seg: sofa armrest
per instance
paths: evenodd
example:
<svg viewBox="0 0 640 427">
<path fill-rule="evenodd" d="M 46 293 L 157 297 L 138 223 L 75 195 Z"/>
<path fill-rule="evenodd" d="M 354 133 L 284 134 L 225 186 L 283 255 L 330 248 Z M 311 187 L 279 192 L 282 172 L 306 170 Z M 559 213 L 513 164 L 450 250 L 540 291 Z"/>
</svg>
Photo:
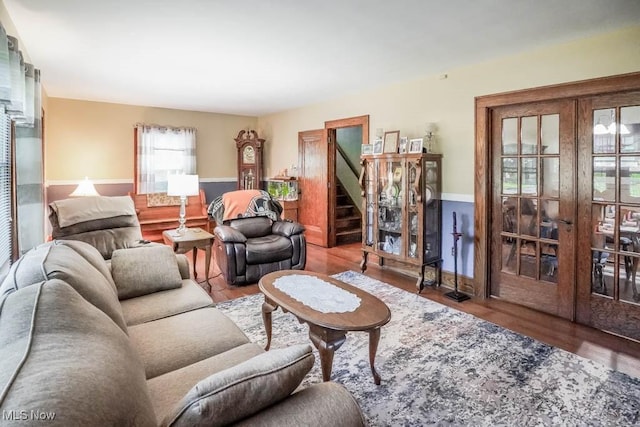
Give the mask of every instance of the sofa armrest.
<svg viewBox="0 0 640 427">
<path fill-rule="evenodd" d="M 214 230 L 215 237 L 221 241 L 225 243 L 245 243 L 247 239 L 242 233 L 235 229 L 229 226 L 223 225 L 218 225 Z"/>
<path fill-rule="evenodd" d="M 272 226 L 272 233 L 280 235 L 286 237 L 290 237 L 297 234 L 304 232 L 305 228 L 301 224 L 296 222 L 282 221 L 275 221 Z"/>
<path fill-rule="evenodd" d="M 350 393 L 342 386 L 334 382 L 325 382 L 310 386 L 292 394 L 287 398 L 235 424 L 235 426 L 290 427 L 304 425 L 314 427 L 351 426 L 365 426 L 366 422 L 358 404 Z"/>
<path fill-rule="evenodd" d="M 190 272 L 189 263 L 187 258 L 186 255 L 182 254 L 176 254 L 176 261 L 177 259 L 178 266 L 182 279 L 189 279 L 190 277 Z"/>
</svg>

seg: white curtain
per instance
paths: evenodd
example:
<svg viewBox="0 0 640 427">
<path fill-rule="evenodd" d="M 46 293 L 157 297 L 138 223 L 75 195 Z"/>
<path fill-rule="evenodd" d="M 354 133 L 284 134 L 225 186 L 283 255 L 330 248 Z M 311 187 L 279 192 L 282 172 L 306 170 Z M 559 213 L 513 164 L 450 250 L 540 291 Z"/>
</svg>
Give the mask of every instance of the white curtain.
<svg viewBox="0 0 640 427">
<path fill-rule="evenodd" d="M 196 128 L 177 128 L 164 126 L 136 124 L 137 138 L 137 186 L 139 194 L 167 192 L 167 176 L 175 173 L 196 174 Z"/>
</svg>

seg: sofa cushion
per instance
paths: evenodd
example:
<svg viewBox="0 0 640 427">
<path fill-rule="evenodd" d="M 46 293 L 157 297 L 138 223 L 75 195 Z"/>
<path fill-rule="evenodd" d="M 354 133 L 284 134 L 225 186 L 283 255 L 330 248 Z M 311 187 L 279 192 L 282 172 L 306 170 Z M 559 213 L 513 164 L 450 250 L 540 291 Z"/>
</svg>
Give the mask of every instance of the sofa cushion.
<svg viewBox="0 0 640 427">
<path fill-rule="evenodd" d="M 166 245 L 151 245 L 140 247 L 115 250 L 112 255 L 111 264 L 111 272 L 118 291 L 118 296 L 121 300 L 164 290 L 178 288 L 182 285 L 182 280 L 174 252 Z"/>
<path fill-rule="evenodd" d="M 148 380 L 149 391 L 156 416 L 159 424 L 166 417 L 170 415 L 172 410 L 176 407 L 185 394 L 201 380 L 213 374 L 232 367 L 265 352 L 260 346 L 254 343 L 247 343 L 206 359 Z"/>
<path fill-rule="evenodd" d="M 173 316 L 129 327 L 129 335 L 133 345 L 139 353 L 143 361 L 148 379 L 155 377 L 205 359 L 249 342 L 249 340 L 236 324 L 215 307 L 208 307 L 187 312 Z"/>
<path fill-rule="evenodd" d="M 124 317 L 127 325 L 134 325 L 151 321 L 205 307 L 214 305 L 213 301 L 209 295 L 197 284 L 190 279 L 182 280 L 181 287 L 140 296 L 135 298 L 126 299 L 121 301 L 121 305 Z"/>
<path fill-rule="evenodd" d="M 152 425 L 156 422 L 145 379 L 142 364 L 124 332 L 100 310 L 88 302 L 69 285 L 59 280 L 50 280 L 11 292 L 3 302 L 0 321 L 0 384 L 6 393 L 0 402 L 2 409 L 55 414 L 55 419 L 45 424 L 62 426 L 81 425 L 87 426 L 110 425 Z"/>
<path fill-rule="evenodd" d="M 290 239 L 274 234 L 248 239 L 246 243 L 246 262 L 249 264 L 260 264 L 281 261 L 287 259 L 291 259 L 293 255 L 293 247 Z"/>
<path fill-rule="evenodd" d="M 38 246 L 25 253 L 12 267 L 2 286 L 3 292 L 6 287 L 18 289 L 50 279 L 59 279 L 64 281 L 77 291 L 82 297 L 108 315 L 123 331 L 127 329 L 113 282 L 109 280 L 84 257 L 75 250 L 81 246 L 64 244 L 54 240 Z M 85 247 L 86 252 L 91 253 L 89 249 Z"/>
<path fill-rule="evenodd" d="M 169 426 L 191 426 L 195 425 L 222 426 L 247 417 L 287 397 L 295 390 L 312 367 L 315 360 L 309 344 L 305 344 L 266 352 L 226 370 L 221 371 L 202 380 L 191 389 L 174 409 L 174 411 L 163 420 L 162 424 Z"/>
</svg>

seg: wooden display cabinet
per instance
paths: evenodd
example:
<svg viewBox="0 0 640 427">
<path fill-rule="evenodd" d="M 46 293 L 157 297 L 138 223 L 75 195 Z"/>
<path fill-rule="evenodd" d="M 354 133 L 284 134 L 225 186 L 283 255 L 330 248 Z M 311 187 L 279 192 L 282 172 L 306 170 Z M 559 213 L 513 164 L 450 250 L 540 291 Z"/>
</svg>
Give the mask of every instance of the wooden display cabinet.
<svg viewBox="0 0 640 427">
<path fill-rule="evenodd" d="M 378 255 L 380 265 L 384 265 L 385 259 L 394 260 L 404 266 L 418 268 L 419 277 L 416 286 L 419 293 L 424 288 L 425 284 L 441 284 L 441 251 L 442 207 L 440 198 L 441 188 L 441 154 L 430 154 L 412 153 L 403 154 L 362 155 L 360 182 L 364 204 L 363 211 L 362 247 L 363 253 L 361 271 L 365 272 L 369 253 Z M 426 266 L 435 268 L 435 279 L 427 283 L 424 279 Z"/>
</svg>

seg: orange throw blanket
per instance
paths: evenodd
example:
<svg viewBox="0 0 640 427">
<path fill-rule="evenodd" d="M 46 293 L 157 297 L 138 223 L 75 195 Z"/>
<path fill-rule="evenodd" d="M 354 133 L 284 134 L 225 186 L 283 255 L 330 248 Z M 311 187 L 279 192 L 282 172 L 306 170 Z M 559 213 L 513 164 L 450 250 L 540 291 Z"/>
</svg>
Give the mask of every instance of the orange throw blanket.
<svg viewBox="0 0 640 427">
<path fill-rule="evenodd" d="M 222 199 L 224 207 L 224 213 L 223 220 L 226 220 L 244 216 L 254 198 L 262 196 L 262 192 L 258 190 L 237 190 L 239 191 L 234 191 L 223 194 Z"/>
</svg>

